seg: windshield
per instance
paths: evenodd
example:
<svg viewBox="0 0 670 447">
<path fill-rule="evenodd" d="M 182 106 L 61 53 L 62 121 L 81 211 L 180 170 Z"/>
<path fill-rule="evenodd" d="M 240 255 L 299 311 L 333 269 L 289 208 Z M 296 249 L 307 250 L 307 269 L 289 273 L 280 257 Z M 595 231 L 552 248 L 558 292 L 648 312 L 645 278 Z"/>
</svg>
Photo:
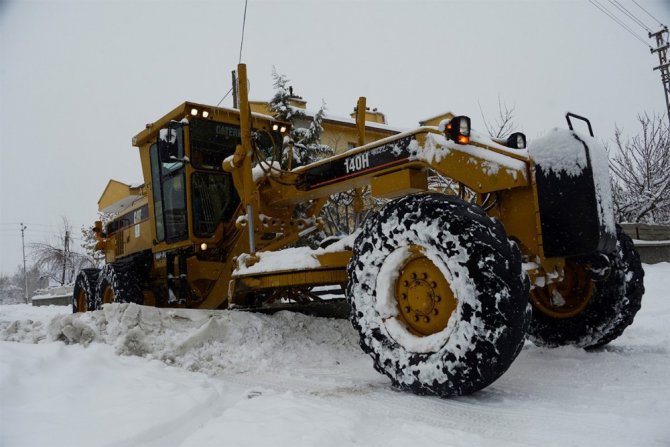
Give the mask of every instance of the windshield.
<svg viewBox="0 0 670 447">
<path fill-rule="evenodd" d="M 237 145 L 241 143 L 241 134 L 239 126 L 200 119 L 193 119 L 189 124 L 190 133 L 191 163 L 195 169 L 222 171 L 222 163 L 225 158 L 233 154 Z M 271 158 L 274 150 L 276 158 L 281 150 L 282 136 L 277 132 L 270 132 L 262 130 L 252 132 L 252 143 L 260 152 L 263 159 Z"/>
<path fill-rule="evenodd" d="M 193 220 L 193 232 L 198 237 L 209 237 L 213 235 L 219 223 L 229 221 L 240 202 L 239 197 L 234 188 L 230 174 L 224 173 L 216 173 L 196 172 L 192 176 Z"/>
<path fill-rule="evenodd" d="M 222 171 L 222 163 L 225 158 L 233 154 L 237 145 L 241 143 L 241 136 L 239 126 L 230 125 L 207 120 L 195 119 L 189 122 L 191 154 L 191 163 L 195 169 L 202 169 Z"/>
</svg>

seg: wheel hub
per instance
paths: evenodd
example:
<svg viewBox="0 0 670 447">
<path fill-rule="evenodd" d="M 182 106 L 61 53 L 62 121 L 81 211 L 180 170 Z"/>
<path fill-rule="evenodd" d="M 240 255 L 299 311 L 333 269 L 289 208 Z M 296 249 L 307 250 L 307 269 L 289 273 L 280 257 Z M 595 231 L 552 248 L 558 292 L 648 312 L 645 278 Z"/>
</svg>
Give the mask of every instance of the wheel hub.
<svg viewBox="0 0 670 447">
<path fill-rule="evenodd" d="M 84 290 L 80 290 L 77 296 L 77 311 L 80 312 L 85 312 L 87 311 L 88 297 Z"/>
<path fill-rule="evenodd" d="M 111 287 L 107 287 L 104 291 L 103 296 L 103 301 L 102 299 L 103 304 L 107 304 L 114 303 L 115 300 L 113 291 Z"/>
<path fill-rule="evenodd" d="M 546 287 L 533 289 L 531 293 L 531 300 L 534 306 L 543 313 L 554 318 L 569 318 L 575 316 L 584 310 L 593 295 L 594 287 L 592 279 L 586 266 L 570 262 L 566 262 L 564 270 L 564 276 L 563 280 L 557 283 L 547 285 Z"/>
<path fill-rule="evenodd" d="M 424 256 L 419 247 L 411 247 L 412 256 L 405 263 L 396 282 L 396 293 L 399 315 L 410 331 L 416 335 L 423 336 L 431 335 L 441 331 L 446 328 L 450 317 L 457 305 L 457 301 L 446 278 L 440 270 L 431 260 Z"/>
</svg>

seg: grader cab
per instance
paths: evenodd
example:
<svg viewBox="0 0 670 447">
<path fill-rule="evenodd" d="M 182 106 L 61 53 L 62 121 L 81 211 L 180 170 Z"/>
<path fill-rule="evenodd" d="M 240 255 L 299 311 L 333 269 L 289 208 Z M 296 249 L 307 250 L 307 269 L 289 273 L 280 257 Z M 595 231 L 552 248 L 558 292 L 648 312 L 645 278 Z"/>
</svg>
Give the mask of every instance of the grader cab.
<svg viewBox="0 0 670 447">
<path fill-rule="evenodd" d="M 364 97 L 358 102 L 359 147 L 305 166 L 293 168 L 283 160 L 296 148 L 288 136 L 289 124 L 250 111 L 246 88 L 246 66 L 239 65 L 240 110 L 186 102 L 148 126 L 132 140 L 140 153 L 145 183 L 133 193 L 103 196 L 101 206 L 116 215 L 104 228 L 98 223 L 99 248 L 105 251 L 107 264 L 100 270 L 87 269 L 78 276 L 73 297 L 74 312 L 96 310 L 106 303 L 131 302 L 143 305 L 213 309 L 237 308 L 267 311 L 296 307 L 303 309 L 333 306 L 313 293 L 314 287 L 332 285 L 344 288 L 346 312 L 360 335 L 362 348 L 374 358 L 375 367 L 401 389 L 444 397 L 472 393 L 492 383 L 509 368 L 527 337 L 537 344 L 547 346 L 575 345 L 586 348 L 599 347 L 618 337 L 632 321 L 644 292 L 641 264 L 629 238 L 615 225 L 605 151 L 595 139 L 571 130 L 554 130 L 526 146 L 525 135 L 516 132 L 506 140 L 493 140 L 470 129 L 470 119 L 463 116 L 365 144 Z M 359 212 L 364 189 L 377 199 L 377 206 L 353 234 L 313 249 L 298 242 L 322 227 L 321 210 L 331 195 L 354 190 Z M 449 187 L 430 189 L 428 180 L 436 176 L 448 180 Z"/>
</svg>

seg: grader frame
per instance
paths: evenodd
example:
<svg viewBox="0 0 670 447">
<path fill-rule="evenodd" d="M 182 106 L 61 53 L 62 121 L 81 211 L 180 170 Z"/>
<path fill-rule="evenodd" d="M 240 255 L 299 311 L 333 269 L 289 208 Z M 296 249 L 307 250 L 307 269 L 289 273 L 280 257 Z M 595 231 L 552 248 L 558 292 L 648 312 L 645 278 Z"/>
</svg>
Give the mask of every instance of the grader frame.
<svg viewBox="0 0 670 447">
<path fill-rule="evenodd" d="M 415 392 L 445 397 L 471 393 L 488 385 L 504 373 L 522 348 L 526 333 L 537 344 L 551 346 L 569 345 L 599 347 L 619 336 L 632 321 L 644 293 L 641 264 L 629 238 L 614 225 L 606 159 L 598 143 L 572 131 L 557 131 L 531 152 L 525 149 L 525 136 L 515 133 L 505 142 L 471 132 L 469 117 L 455 117 L 437 127 L 425 126 L 365 144 L 365 98 L 359 98 L 356 111 L 359 147 L 296 169 L 280 161 L 285 152 L 291 161 L 294 144 L 286 135 L 289 124 L 250 111 L 245 64 L 238 65 L 240 110 L 185 102 L 134 136 L 133 145 L 139 148 L 145 184 L 115 196 L 111 181 L 99 205 L 116 215 L 105 228 L 97 221 L 98 249 L 105 251 L 107 264 L 100 270 L 86 270 L 77 278 L 73 299 L 74 312 L 94 310 L 107 303 L 130 302 L 146 305 L 208 309 L 239 307 L 267 311 L 319 301 L 311 289 L 316 286 L 341 285 L 346 291 L 349 317 L 361 336 L 361 347 L 373 356 L 376 368 L 390 377 L 395 386 Z M 365 188 L 372 196 L 389 201 L 367 217 L 359 232 L 314 250 L 295 243 L 323 225 L 319 215 L 330 196 L 354 190 L 354 210 L 359 221 Z M 429 176 L 439 175 L 458 186 L 440 193 L 429 193 Z M 553 150 L 552 145 L 568 151 L 567 161 Z"/>
</svg>

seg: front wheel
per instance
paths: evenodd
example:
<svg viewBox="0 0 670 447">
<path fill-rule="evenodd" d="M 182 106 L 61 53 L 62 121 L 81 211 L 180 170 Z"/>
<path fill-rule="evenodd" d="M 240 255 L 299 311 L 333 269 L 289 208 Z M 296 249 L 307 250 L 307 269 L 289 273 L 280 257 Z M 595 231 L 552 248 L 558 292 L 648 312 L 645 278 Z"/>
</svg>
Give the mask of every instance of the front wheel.
<svg viewBox="0 0 670 447">
<path fill-rule="evenodd" d="M 95 309 L 96 294 L 98 277 L 100 273 L 100 269 L 83 269 L 76 278 L 73 293 L 73 313 L 84 312 Z"/>
<path fill-rule="evenodd" d="M 351 308 L 352 325 L 359 331 L 361 347 L 373 357 L 376 369 L 390 377 L 395 386 L 417 393 L 447 397 L 472 393 L 489 385 L 507 370 L 523 345 L 527 324 L 528 282 L 522 270 L 519 248 L 508 240 L 501 224 L 489 218 L 481 208 L 451 196 L 428 193 L 403 198 L 389 203 L 367 220 L 354 245 L 354 252 L 348 267 L 349 281 L 346 292 Z"/>
<path fill-rule="evenodd" d="M 639 256 L 634 247 L 631 239 L 617 225 L 617 251 L 609 257 L 609 275 L 601 281 L 591 280 L 588 264 L 567 261 L 563 281 L 557 284 L 533 290 L 531 296 L 533 307 L 533 314 L 527 337 L 538 346 L 553 347 L 568 345 L 589 349 L 601 347 L 620 336 L 633 321 L 635 315 L 640 308 L 644 290 L 643 279 L 644 275 Z"/>
</svg>

